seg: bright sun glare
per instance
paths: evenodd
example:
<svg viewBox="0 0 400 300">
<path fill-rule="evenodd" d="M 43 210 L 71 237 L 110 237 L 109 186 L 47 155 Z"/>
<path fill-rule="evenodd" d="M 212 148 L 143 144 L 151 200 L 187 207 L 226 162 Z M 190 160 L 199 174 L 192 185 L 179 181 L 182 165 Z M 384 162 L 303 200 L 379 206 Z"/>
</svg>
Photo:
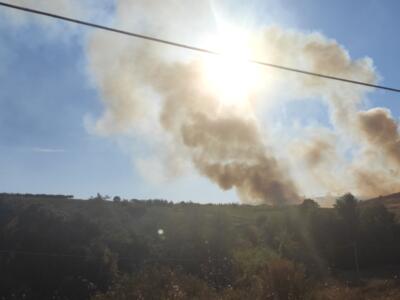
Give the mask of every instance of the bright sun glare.
<svg viewBox="0 0 400 300">
<path fill-rule="evenodd" d="M 222 105 L 232 106 L 236 106 L 244 104 L 248 101 L 250 95 L 256 87 L 258 78 L 257 67 L 248 61 L 251 57 L 251 51 L 249 39 L 246 35 L 238 30 L 223 33 L 213 37 L 210 42 L 211 46 L 221 55 L 212 56 L 212 55 L 205 57 L 204 62 L 204 72 L 206 83 L 217 96 Z"/>
</svg>

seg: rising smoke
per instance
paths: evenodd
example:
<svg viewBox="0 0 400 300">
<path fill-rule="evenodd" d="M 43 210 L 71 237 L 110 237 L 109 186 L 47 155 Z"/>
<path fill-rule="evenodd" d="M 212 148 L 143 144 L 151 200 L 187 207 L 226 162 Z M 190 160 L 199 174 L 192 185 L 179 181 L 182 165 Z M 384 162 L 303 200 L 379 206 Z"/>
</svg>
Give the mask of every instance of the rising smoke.
<svg viewBox="0 0 400 300">
<path fill-rule="evenodd" d="M 307 135 L 299 136 L 289 145 L 269 135 L 269 128 L 262 127 L 258 110 L 264 101 L 274 104 L 275 98 L 252 95 L 246 101 L 245 109 L 222 107 L 217 95 L 207 88 L 202 70 L 202 55 L 189 55 L 141 41 L 134 41 L 101 32 L 94 32 L 88 40 L 87 53 L 89 71 L 102 94 L 105 107 L 104 115 L 94 123 L 95 130 L 102 134 L 139 133 L 144 130 L 161 143 L 174 143 L 173 152 L 166 155 L 190 161 L 197 171 L 225 190 L 235 188 L 243 202 L 280 204 L 297 202 L 308 190 L 292 169 L 303 165 L 302 176 L 312 178 L 312 184 L 320 187 L 327 192 L 342 193 L 350 191 L 364 197 L 397 191 L 400 166 L 399 136 L 397 124 L 388 110 L 380 108 L 362 111 L 363 102 L 370 89 L 314 77 L 301 76 L 274 70 L 265 70 L 263 81 L 273 77 L 277 87 L 284 82 L 284 86 L 291 86 L 288 98 L 295 99 L 313 98 L 322 99 L 329 109 L 331 128 L 308 128 Z M 373 83 L 378 79 L 371 58 L 353 60 L 342 46 L 318 33 L 305 33 L 272 26 L 252 32 L 252 54 L 258 59 L 340 77 Z M 205 24 L 210 24 L 202 14 L 207 14 L 207 5 L 196 4 L 197 22 L 191 19 L 192 28 L 185 34 L 188 9 L 178 1 L 135 1 L 119 0 L 116 7 L 116 23 L 119 27 L 128 28 L 134 24 L 148 33 L 167 38 L 180 31 L 185 38 L 193 28 L 203 29 Z M 287 149 L 290 163 L 278 156 L 275 149 L 280 147 Z M 173 31 L 159 25 L 168 23 L 170 19 L 174 19 Z M 133 18 L 131 12 L 136 12 L 138 19 Z"/>
<path fill-rule="evenodd" d="M 225 190 L 235 188 L 243 202 L 280 204 L 296 202 L 316 189 L 320 192 L 338 194 L 350 191 L 364 198 L 398 191 L 400 167 L 400 137 L 397 123 L 389 110 L 382 108 L 365 109 L 365 100 L 372 89 L 314 77 L 267 69 L 260 73 L 261 79 L 269 89 L 255 91 L 244 100 L 245 106 L 238 108 L 221 106 L 218 95 L 210 89 L 204 77 L 203 56 L 142 41 L 130 39 L 94 30 L 87 38 L 88 74 L 100 91 L 104 106 L 104 114 L 92 124 L 92 130 L 103 135 L 127 134 L 153 145 L 155 160 L 149 164 L 144 160 L 137 160 L 137 165 L 149 172 L 157 165 L 164 165 L 168 175 L 177 176 L 184 168 L 185 162 L 189 162 L 197 171 Z M 371 58 L 352 59 L 343 46 L 319 33 L 290 30 L 277 26 L 263 27 L 250 32 L 251 57 L 257 59 L 325 74 L 372 83 L 377 82 L 378 78 Z M 113 25 L 168 39 L 191 43 L 198 43 L 193 37 L 212 32 L 218 23 L 211 11 L 216 10 L 210 1 L 189 2 L 173 0 L 158 1 L 152 0 L 116 0 Z M 263 106 L 272 106 L 279 101 L 292 101 L 297 99 L 316 99 L 325 103 L 329 112 L 330 126 L 315 125 L 305 128 L 289 140 L 271 133 L 272 129 L 262 124 L 262 118 L 268 118 L 268 114 L 261 116 L 259 112 Z M 84 4 L 64 0 L 50 1 L 35 1 L 35 8 L 86 19 L 101 17 L 104 22 L 110 21 L 101 10 L 93 11 L 92 7 L 99 7 L 99 1 L 90 0 Z M 48 19 L 26 17 L 18 12 L 5 12 L 16 24 L 25 24 L 28 19 L 38 21 L 47 28 L 49 24 Z M 30 0 L 16 0 L 11 3 L 32 7 Z M 59 31 L 72 28 L 58 24 L 53 32 L 59 37 Z M 101 0 L 102 7 L 109 7 L 110 1 Z M 289 123 L 285 131 L 291 131 Z M 187 12 L 196 12 L 195 16 Z"/>
</svg>

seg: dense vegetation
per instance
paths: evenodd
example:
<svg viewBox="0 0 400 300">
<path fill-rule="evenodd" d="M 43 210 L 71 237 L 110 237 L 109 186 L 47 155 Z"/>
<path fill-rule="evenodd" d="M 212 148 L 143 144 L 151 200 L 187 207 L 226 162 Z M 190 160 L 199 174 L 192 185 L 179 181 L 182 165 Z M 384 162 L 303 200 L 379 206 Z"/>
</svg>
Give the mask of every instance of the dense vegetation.
<svg viewBox="0 0 400 300">
<path fill-rule="evenodd" d="M 316 202 L 307 199 L 299 206 L 278 207 L 237 205 L 203 205 L 191 203 L 174 204 L 163 200 L 122 200 L 118 197 L 108 201 L 99 196 L 86 201 L 72 199 L 68 196 L 28 195 L 0 194 L 0 299 L 193 299 L 366 299 L 397 298 L 400 292 L 396 278 L 400 264 L 400 228 L 391 212 L 378 203 L 361 204 L 350 193 L 338 199 L 334 209 L 320 208 Z M 371 274 L 383 280 L 371 280 Z"/>
</svg>

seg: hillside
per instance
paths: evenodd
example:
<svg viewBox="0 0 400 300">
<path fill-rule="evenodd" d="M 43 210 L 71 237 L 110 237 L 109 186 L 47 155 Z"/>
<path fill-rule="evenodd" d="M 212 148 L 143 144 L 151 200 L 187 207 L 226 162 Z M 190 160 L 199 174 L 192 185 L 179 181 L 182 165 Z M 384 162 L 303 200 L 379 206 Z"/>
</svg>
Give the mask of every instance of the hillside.
<svg viewBox="0 0 400 300">
<path fill-rule="evenodd" d="M 400 265 L 400 227 L 383 206 L 359 205 L 351 195 L 343 196 L 336 209 L 319 208 L 315 202 L 309 200 L 298 206 L 280 207 L 237 205 L 203 205 L 191 203 L 173 203 L 162 200 L 124 200 L 106 201 L 100 197 L 85 201 L 61 195 L 20 195 L 0 194 L 0 290 L 4 299 L 44 299 L 171 299 L 242 299 L 250 294 L 252 299 L 273 299 L 264 296 L 270 293 L 281 293 L 280 299 L 306 299 L 306 295 L 326 295 L 335 290 L 334 295 L 338 297 L 339 291 L 363 294 L 369 283 L 371 270 L 383 270 L 378 277 L 385 279 L 400 275 L 394 266 Z M 360 274 L 369 280 L 350 292 L 341 278 L 346 274 L 346 281 L 358 279 L 354 257 L 356 244 Z M 295 293 L 299 297 L 290 298 L 287 293 Z M 392 293 L 396 284 L 387 289 Z M 323 297 L 314 299 L 336 299 Z M 117 298 L 118 293 L 126 296 Z"/>
<path fill-rule="evenodd" d="M 387 208 L 398 209 L 400 206 L 400 193 L 394 193 L 392 194 L 381 196 L 374 198 L 369 199 L 364 201 L 365 204 L 374 204 L 379 203 L 384 204 Z"/>
<path fill-rule="evenodd" d="M 385 206 L 388 210 L 394 213 L 395 213 L 397 218 L 400 218 L 400 193 L 394 193 L 392 194 L 386 195 L 366 200 L 361 203 L 364 205 L 376 205 L 381 204 Z"/>
</svg>

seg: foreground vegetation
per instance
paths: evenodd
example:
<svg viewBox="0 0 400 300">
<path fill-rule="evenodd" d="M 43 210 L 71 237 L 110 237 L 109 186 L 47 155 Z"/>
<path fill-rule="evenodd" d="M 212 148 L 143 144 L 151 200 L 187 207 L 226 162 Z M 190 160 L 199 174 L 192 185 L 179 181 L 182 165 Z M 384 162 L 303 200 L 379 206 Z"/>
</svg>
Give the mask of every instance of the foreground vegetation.
<svg viewBox="0 0 400 300">
<path fill-rule="evenodd" d="M 118 299 L 361 299 L 400 299 L 398 280 L 400 261 L 400 227 L 391 212 L 377 202 L 364 205 L 348 194 L 338 199 L 334 208 L 320 208 L 316 202 L 309 200 L 298 206 L 280 207 L 236 205 L 204 205 L 189 203 L 174 204 L 161 200 L 122 200 L 117 196 L 110 202 L 99 196 L 87 201 L 71 199 L 71 196 L 23 195 L 0 194 L 0 299 Z"/>
</svg>

